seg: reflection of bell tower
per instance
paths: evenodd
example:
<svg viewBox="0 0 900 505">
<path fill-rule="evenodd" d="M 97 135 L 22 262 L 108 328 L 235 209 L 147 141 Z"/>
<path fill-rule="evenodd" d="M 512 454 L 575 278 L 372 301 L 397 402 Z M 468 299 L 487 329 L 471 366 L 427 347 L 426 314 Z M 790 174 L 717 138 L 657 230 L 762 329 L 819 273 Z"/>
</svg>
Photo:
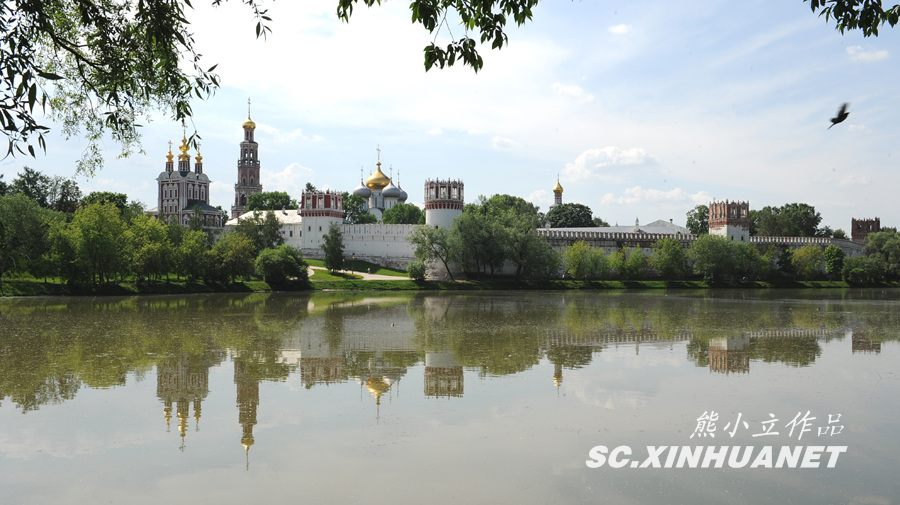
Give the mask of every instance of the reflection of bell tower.
<svg viewBox="0 0 900 505">
<path fill-rule="evenodd" d="M 554 367 L 553 382 L 556 388 L 559 389 L 563 381 L 562 363 L 558 362 L 554 363 Z"/>
<path fill-rule="evenodd" d="M 456 360 L 454 354 L 450 351 L 437 351 L 435 352 L 426 352 L 425 357 L 424 382 L 424 393 L 426 397 L 462 397 L 464 392 L 464 378 L 463 369 Z"/>
<path fill-rule="evenodd" d="M 727 374 L 736 373 L 749 373 L 750 360 L 749 345 L 749 336 L 744 335 L 735 337 L 724 337 L 712 338 L 709 340 L 708 353 L 708 365 L 710 370 L 714 372 Z"/>
<path fill-rule="evenodd" d="M 239 422 L 242 427 L 241 445 L 244 447 L 247 468 L 249 468 L 249 451 L 255 441 L 253 435 L 253 428 L 257 421 L 257 409 L 259 402 L 259 380 L 251 373 L 248 361 L 240 357 L 234 357 L 234 381 L 236 385 L 237 406 L 239 413 Z"/>
<path fill-rule="evenodd" d="M 164 405 L 163 411 L 168 432 L 171 423 L 173 404 L 175 405 L 175 412 L 178 419 L 178 429 L 181 440 L 180 448 L 184 450 L 191 404 L 193 402 L 195 425 L 195 430 L 199 431 L 199 423 L 201 415 L 201 404 L 208 394 L 208 373 L 211 363 L 199 356 L 181 355 L 164 360 L 157 365 L 157 395 Z"/>
</svg>

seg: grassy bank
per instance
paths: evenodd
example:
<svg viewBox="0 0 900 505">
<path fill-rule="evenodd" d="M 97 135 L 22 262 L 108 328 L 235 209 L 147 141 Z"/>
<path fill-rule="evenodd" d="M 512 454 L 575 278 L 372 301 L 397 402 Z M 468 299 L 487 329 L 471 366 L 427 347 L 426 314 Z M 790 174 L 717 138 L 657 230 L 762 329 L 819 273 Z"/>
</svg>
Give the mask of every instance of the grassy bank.
<svg viewBox="0 0 900 505">
<path fill-rule="evenodd" d="M 618 280 L 592 281 L 565 280 L 525 281 L 510 279 L 496 279 L 451 281 L 373 280 L 350 279 L 326 274 L 318 279 L 319 271 L 308 284 L 300 283 L 274 287 L 261 280 L 251 280 L 229 284 L 207 284 L 200 282 L 175 281 L 125 282 L 89 288 L 73 288 L 58 280 L 20 279 L 4 279 L 2 296 L 67 296 L 129 295 L 251 292 L 329 290 L 405 291 L 416 290 L 446 291 L 457 290 L 606 290 L 629 289 L 708 289 L 713 288 L 768 289 L 798 288 L 802 289 L 849 288 L 848 284 L 842 281 L 789 281 L 775 282 L 757 281 L 718 285 L 712 285 L 700 280 L 673 281 L 647 280 L 626 281 Z M 900 287 L 900 283 L 887 283 L 876 287 Z"/>
</svg>

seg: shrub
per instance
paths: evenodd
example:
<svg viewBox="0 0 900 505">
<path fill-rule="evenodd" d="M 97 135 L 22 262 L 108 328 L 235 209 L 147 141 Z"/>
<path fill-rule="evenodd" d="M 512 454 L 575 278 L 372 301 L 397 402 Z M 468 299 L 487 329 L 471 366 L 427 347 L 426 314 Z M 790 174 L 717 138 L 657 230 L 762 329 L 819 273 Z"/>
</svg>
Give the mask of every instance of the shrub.
<svg viewBox="0 0 900 505">
<path fill-rule="evenodd" d="M 271 285 L 277 285 L 285 283 L 290 278 L 295 278 L 305 282 L 308 278 L 308 266 L 299 250 L 286 244 L 275 247 L 264 249 L 257 257 L 255 263 L 255 272 Z"/>
</svg>

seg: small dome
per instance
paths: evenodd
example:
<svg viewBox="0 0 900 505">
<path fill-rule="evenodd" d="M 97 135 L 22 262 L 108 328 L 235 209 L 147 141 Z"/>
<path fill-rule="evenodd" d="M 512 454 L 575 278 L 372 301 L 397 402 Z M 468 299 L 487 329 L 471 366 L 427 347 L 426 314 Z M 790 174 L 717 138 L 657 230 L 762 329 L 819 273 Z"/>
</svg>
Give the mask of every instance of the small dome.
<svg viewBox="0 0 900 505">
<path fill-rule="evenodd" d="M 396 186 L 391 181 L 390 184 L 384 189 L 382 193 L 383 197 L 388 198 L 399 198 L 404 195 L 404 192 Z"/>
<path fill-rule="evenodd" d="M 371 195 L 371 190 L 361 183 L 358 187 L 353 190 L 352 194 L 364 198 L 369 198 Z"/>
<path fill-rule="evenodd" d="M 558 179 L 553 190 L 554 193 L 561 193 L 563 192 L 563 188 L 560 183 Z"/>
<path fill-rule="evenodd" d="M 376 165 L 376 169 L 374 173 L 365 181 L 365 185 L 372 190 L 380 190 L 384 188 L 389 185 L 391 181 L 381 170 L 381 164 L 379 161 Z"/>
<path fill-rule="evenodd" d="M 256 124 L 253 120 L 248 117 L 248 119 L 243 123 L 242 127 L 245 129 L 254 129 L 256 128 Z"/>
<path fill-rule="evenodd" d="M 398 185 L 399 192 L 400 190 L 399 202 L 403 203 L 407 201 L 408 197 L 408 196 L 407 192 L 400 187 Z"/>
</svg>

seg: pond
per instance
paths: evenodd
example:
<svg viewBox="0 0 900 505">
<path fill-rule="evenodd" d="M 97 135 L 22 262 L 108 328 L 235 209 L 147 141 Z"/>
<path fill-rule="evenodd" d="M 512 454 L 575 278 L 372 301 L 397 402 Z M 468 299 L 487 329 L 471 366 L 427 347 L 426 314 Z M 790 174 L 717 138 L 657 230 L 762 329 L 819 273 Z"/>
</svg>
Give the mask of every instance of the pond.
<svg viewBox="0 0 900 505">
<path fill-rule="evenodd" d="M 727 291 L 513 292 L 422 294 L 351 293 L 218 295 L 172 297 L 7 299 L 0 301 L 0 487 L 8 504 L 310 503 L 493 503 L 890 504 L 900 499 L 897 465 L 900 444 L 900 292 L 895 290 Z M 844 447 L 832 467 L 803 468 L 787 463 L 695 468 L 676 454 L 679 447 L 750 446 L 758 454 L 763 447 Z M 672 448 L 672 468 L 664 468 L 668 452 L 647 468 L 613 468 L 613 455 L 596 469 L 595 446 L 631 448 L 634 462 L 646 462 L 647 446 Z"/>
</svg>

